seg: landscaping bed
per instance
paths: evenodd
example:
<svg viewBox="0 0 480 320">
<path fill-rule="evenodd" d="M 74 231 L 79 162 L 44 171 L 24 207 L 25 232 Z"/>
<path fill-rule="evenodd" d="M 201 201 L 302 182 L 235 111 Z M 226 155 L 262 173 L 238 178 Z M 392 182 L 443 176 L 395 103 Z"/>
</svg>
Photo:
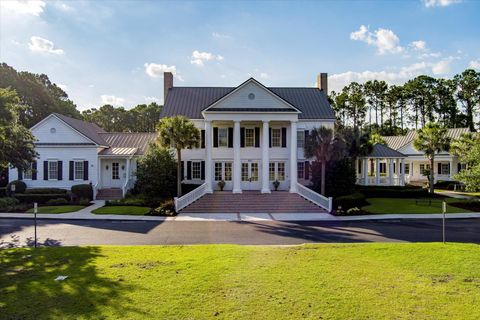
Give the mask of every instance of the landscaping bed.
<svg viewBox="0 0 480 320">
<path fill-rule="evenodd" d="M 187 246 L 140 246 L 68 247 L 29 249 L 6 249 L 0 251 L 0 308 L 4 319 L 276 319 L 479 319 L 480 281 L 480 248 L 476 244 L 325 244 L 280 247 L 270 246 L 203 245 Z M 62 281 L 54 281 L 60 275 L 69 277 Z"/>
</svg>

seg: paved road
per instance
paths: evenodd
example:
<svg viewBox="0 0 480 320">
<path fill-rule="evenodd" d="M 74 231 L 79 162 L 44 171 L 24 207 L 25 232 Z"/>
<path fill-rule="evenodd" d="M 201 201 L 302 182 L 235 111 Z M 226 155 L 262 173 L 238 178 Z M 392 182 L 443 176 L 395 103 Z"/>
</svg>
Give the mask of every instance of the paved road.
<svg viewBox="0 0 480 320">
<path fill-rule="evenodd" d="M 172 244 L 197 244 L 218 243 L 284 245 L 317 242 L 422 242 L 441 241 L 441 220 L 410 220 L 342 222 L 281 222 L 277 221 L 263 222 L 194 222 L 167 221 L 163 222 L 133 221 L 105 221 L 39 220 L 38 227 L 38 237 L 40 242 L 47 245 L 91 245 L 95 244 L 128 245 Z M 33 221 L 26 219 L 0 219 L 0 247 L 31 245 L 34 232 Z M 480 243 L 480 219 L 461 219 L 447 221 L 447 240 L 453 242 L 461 242 Z"/>
</svg>

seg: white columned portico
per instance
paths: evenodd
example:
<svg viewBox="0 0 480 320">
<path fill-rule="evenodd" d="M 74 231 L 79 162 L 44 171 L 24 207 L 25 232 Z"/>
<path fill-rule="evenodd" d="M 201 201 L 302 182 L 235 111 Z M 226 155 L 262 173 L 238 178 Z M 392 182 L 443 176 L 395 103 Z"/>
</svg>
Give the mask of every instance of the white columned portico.
<svg viewBox="0 0 480 320">
<path fill-rule="evenodd" d="M 233 165 L 234 169 L 233 184 L 233 188 L 232 192 L 235 193 L 242 193 L 241 186 L 241 171 L 240 148 L 240 121 L 235 120 L 234 123 L 233 145 L 234 151 L 234 161 Z"/>
<path fill-rule="evenodd" d="M 206 151 L 205 174 L 206 192 L 208 193 L 212 193 L 213 192 L 212 185 L 212 176 L 211 172 L 212 166 L 212 138 L 211 125 L 211 121 L 207 120 L 205 122 L 205 147 Z"/>
<path fill-rule="evenodd" d="M 269 123 L 268 119 L 263 121 L 262 136 L 262 186 L 261 193 L 269 193 L 271 192 L 269 184 Z"/>
<path fill-rule="evenodd" d="M 393 163 L 394 159 L 390 159 L 388 160 L 389 164 L 389 185 L 392 186 L 393 184 Z"/>
<path fill-rule="evenodd" d="M 290 134 L 291 132 L 290 145 L 290 192 L 292 193 L 296 193 L 297 191 L 297 137 L 296 139 L 297 131 L 297 125 L 296 121 L 291 121 Z"/>
<path fill-rule="evenodd" d="M 376 158 L 375 161 L 375 182 L 376 180 L 375 184 L 378 185 L 380 184 L 380 173 L 379 162 L 379 158 Z"/>
</svg>

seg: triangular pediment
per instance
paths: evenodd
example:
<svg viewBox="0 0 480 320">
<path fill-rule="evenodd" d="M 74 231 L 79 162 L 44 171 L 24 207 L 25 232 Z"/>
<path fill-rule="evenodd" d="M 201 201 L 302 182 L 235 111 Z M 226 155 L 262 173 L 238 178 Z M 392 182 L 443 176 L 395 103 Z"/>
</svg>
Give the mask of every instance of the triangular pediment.
<svg viewBox="0 0 480 320">
<path fill-rule="evenodd" d="M 33 135 L 35 136 L 37 144 L 95 144 L 95 142 L 90 139 L 73 128 L 56 116 L 52 114 L 48 116 L 41 121 L 35 125 L 30 129 Z"/>
<path fill-rule="evenodd" d="M 294 106 L 274 93 L 266 87 L 251 77 L 250 79 L 243 83 L 226 95 L 213 103 L 204 110 L 204 112 L 279 112 L 300 113 L 300 111 Z"/>
</svg>

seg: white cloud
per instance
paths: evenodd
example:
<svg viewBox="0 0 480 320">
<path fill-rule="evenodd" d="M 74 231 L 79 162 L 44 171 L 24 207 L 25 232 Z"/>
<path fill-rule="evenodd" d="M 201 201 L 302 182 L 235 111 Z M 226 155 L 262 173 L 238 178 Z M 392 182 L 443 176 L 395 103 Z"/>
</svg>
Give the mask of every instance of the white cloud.
<svg viewBox="0 0 480 320">
<path fill-rule="evenodd" d="M 125 101 L 125 99 L 111 95 L 101 95 L 101 98 L 102 104 L 109 104 L 115 106 L 123 106 Z"/>
<path fill-rule="evenodd" d="M 423 53 L 417 58 L 424 59 L 433 58 L 437 58 L 441 57 L 442 54 L 439 52 L 434 52 L 432 53 Z"/>
<path fill-rule="evenodd" d="M 476 60 L 472 60 L 469 64 L 469 68 L 477 69 L 480 70 L 480 59 Z"/>
<path fill-rule="evenodd" d="M 65 52 L 61 49 L 54 49 L 54 46 L 55 47 L 53 42 L 47 39 L 35 36 L 33 36 L 29 39 L 32 41 L 28 44 L 30 50 L 36 52 L 43 52 L 61 55 Z"/>
<path fill-rule="evenodd" d="M 172 65 L 173 66 L 169 66 L 164 64 L 148 63 L 144 63 L 145 71 L 149 76 L 154 78 L 161 77 L 162 77 L 164 72 L 170 72 L 175 75 L 176 73 L 176 67 Z"/>
<path fill-rule="evenodd" d="M 2 0 L 0 3 L 0 8 L 4 9 L 11 12 L 18 14 L 27 14 L 31 15 L 38 16 L 43 12 L 46 4 L 44 1 L 38 0 L 29 0 L 25 1 L 17 0 Z"/>
<path fill-rule="evenodd" d="M 233 38 L 229 35 L 216 32 L 212 32 L 212 37 L 216 38 L 217 39 L 230 39 Z"/>
<path fill-rule="evenodd" d="M 461 2 L 461 0 L 423 0 L 424 5 L 428 8 L 435 7 L 444 7 Z"/>
<path fill-rule="evenodd" d="M 410 43 L 410 48 L 411 46 L 414 50 L 421 51 L 426 51 L 427 49 L 426 42 L 421 40 L 417 40 L 419 41 L 414 41 Z"/>
<path fill-rule="evenodd" d="M 67 12 L 73 11 L 73 7 L 72 7 L 68 5 L 64 2 L 60 1 L 57 1 L 53 2 L 53 4 L 55 7 L 64 11 Z"/>
<path fill-rule="evenodd" d="M 156 102 L 154 103 L 159 103 L 160 101 L 161 100 L 157 98 L 152 96 L 152 97 L 145 96 L 144 98 L 146 102 L 147 101 L 149 103 Z"/>
<path fill-rule="evenodd" d="M 260 72 L 260 78 L 265 79 L 269 79 L 270 77 L 270 75 L 266 73 L 262 72 L 261 74 Z"/>
<path fill-rule="evenodd" d="M 196 50 L 192 52 L 191 60 L 190 63 L 199 66 L 204 66 L 205 61 L 223 61 L 224 59 L 221 55 L 217 55 L 207 52 L 200 52 Z"/>
<path fill-rule="evenodd" d="M 350 33 L 350 39 L 356 41 L 362 41 L 377 48 L 377 53 L 383 55 L 381 54 L 391 53 L 393 54 L 402 52 L 404 49 L 399 45 L 400 41 L 398 37 L 392 30 L 380 28 L 373 32 L 370 32 L 366 26 L 361 25 L 359 30 Z"/>
<path fill-rule="evenodd" d="M 450 72 L 450 67 L 451 59 L 445 59 L 433 64 L 432 65 L 432 71 L 434 75 L 439 75 L 446 74 Z"/>
</svg>

